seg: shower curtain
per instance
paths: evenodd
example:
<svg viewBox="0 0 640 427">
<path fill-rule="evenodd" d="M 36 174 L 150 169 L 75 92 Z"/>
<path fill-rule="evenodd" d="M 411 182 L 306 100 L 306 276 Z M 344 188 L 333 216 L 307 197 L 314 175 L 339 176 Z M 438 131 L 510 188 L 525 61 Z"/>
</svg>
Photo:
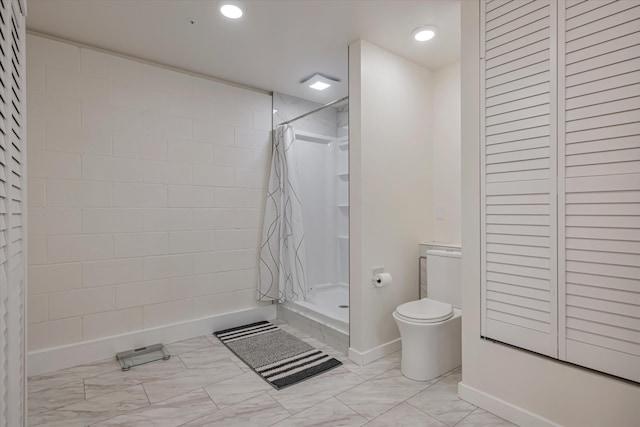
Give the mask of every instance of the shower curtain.
<svg viewBox="0 0 640 427">
<path fill-rule="evenodd" d="M 297 170 L 295 152 L 295 135 L 294 128 L 288 125 L 277 125 L 275 133 L 270 174 L 264 217 L 262 241 L 260 253 L 259 276 L 257 299 L 261 301 L 275 300 L 279 302 L 304 300 L 306 296 L 305 255 L 301 204 L 297 189 Z"/>
</svg>

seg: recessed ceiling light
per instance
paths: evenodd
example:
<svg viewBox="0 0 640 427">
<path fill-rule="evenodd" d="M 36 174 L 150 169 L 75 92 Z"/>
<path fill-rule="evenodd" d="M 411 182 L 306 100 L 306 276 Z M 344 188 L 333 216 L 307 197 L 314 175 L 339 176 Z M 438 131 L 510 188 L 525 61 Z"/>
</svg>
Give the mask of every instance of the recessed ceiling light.
<svg viewBox="0 0 640 427">
<path fill-rule="evenodd" d="M 413 32 L 413 37 L 416 41 L 423 42 L 430 40 L 435 37 L 436 33 L 436 28 L 431 26 L 426 26 L 417 28 Z"/>
<path fill-rule="evenodd" d="M 233 2 L 223 2 L 220 6 L 220 10 L 221 14 L 230 19 L 238 19 L 242 17 L 244 13 L 241 7 L 237 3 Z"/>
<path fill-rule="evenodd" d="M 320 91 L 324 90 L 330 87 L 334 83 L 339 82 L 339 79 L 331 78 L 318 73 L 316 73 L 310 77 L 302 80 L 301 84 L 310 88 Z"/>
<path fill-rule="evenodd" d="M 308 86 L 310 87 L 310 88 L 321 91 L 326 89 L 332 85 L 321 81 L 316 81 L 316 82 Z"/>
</svg>

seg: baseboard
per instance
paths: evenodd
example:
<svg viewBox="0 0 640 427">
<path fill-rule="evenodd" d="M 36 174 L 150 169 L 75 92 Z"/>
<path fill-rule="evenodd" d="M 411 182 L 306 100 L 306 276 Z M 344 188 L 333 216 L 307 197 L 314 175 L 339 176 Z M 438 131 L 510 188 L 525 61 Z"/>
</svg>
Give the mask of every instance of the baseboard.
<svg viewBox="0 0 640 427">
<path fill-rule="evenodd" d="M 116 353 L 157 343 L 168 343 L 210 334 L 214 331 L 263 320 L 272 320 L 276 318 L 276 305 L 271 305 L 242 310 L 234 312 L 210 316 L 142 330 L 61 346 L 34 351 L 28 353 L 28 376 L 38 375 L 74 366 L 93 361 L 114 357 Z"/>
<path fill-rule="evenodd" d="M 401 338 L 396 339 L 388 342 L 371 349 L 364 352 L 360 352 L 350 347 L 348 350 L 348 356 L 350 360 L 359 365 L 364 366 L 387 355 L 395 352 L 401 349 Z"/>
<path fill-rule="evenodd" d="M 561 426 L 543 417 L 491 395 L 464 384 L 461 381 L 458 385 L 458 393 L 460 398 L 503 418 L 519 426 L 544 427 L 559 427 Z"/>
</svg>

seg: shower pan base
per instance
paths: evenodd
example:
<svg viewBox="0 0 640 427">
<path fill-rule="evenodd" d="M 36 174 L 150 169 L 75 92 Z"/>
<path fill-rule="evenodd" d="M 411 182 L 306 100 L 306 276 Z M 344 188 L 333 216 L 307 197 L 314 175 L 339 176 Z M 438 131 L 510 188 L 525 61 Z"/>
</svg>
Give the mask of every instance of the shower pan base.
<svg viewBox="0 0 640 427">
<path fill-rule="evenodd" d="M 316 339 L 328 345 L 346 355 L 349 347 L 349 334 L 348 323 L 337 319 L 331 316 L 331 313 L 322 313 L 316 305 L 304 302 L 286 302 L 277 306 L 277 318 L 286 322 L 295 328 L 304 332 Z"/>
</svg>

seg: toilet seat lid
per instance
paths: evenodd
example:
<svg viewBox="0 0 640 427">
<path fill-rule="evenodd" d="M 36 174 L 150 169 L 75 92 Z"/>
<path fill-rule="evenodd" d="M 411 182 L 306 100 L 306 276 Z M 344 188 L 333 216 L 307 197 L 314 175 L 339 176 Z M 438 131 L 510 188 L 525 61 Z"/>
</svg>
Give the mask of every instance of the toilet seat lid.
<svg viewBox="0 0 640 427">
<path fill-rule="evenodd" d="M 396 313 L 410 321 L 428 323 L 432 323 L 447 320 L 453 316 L 453 306 L 450 304 L 426 298 L 423 299 L 402 304 L 396 308 Z"/>
</svg>

